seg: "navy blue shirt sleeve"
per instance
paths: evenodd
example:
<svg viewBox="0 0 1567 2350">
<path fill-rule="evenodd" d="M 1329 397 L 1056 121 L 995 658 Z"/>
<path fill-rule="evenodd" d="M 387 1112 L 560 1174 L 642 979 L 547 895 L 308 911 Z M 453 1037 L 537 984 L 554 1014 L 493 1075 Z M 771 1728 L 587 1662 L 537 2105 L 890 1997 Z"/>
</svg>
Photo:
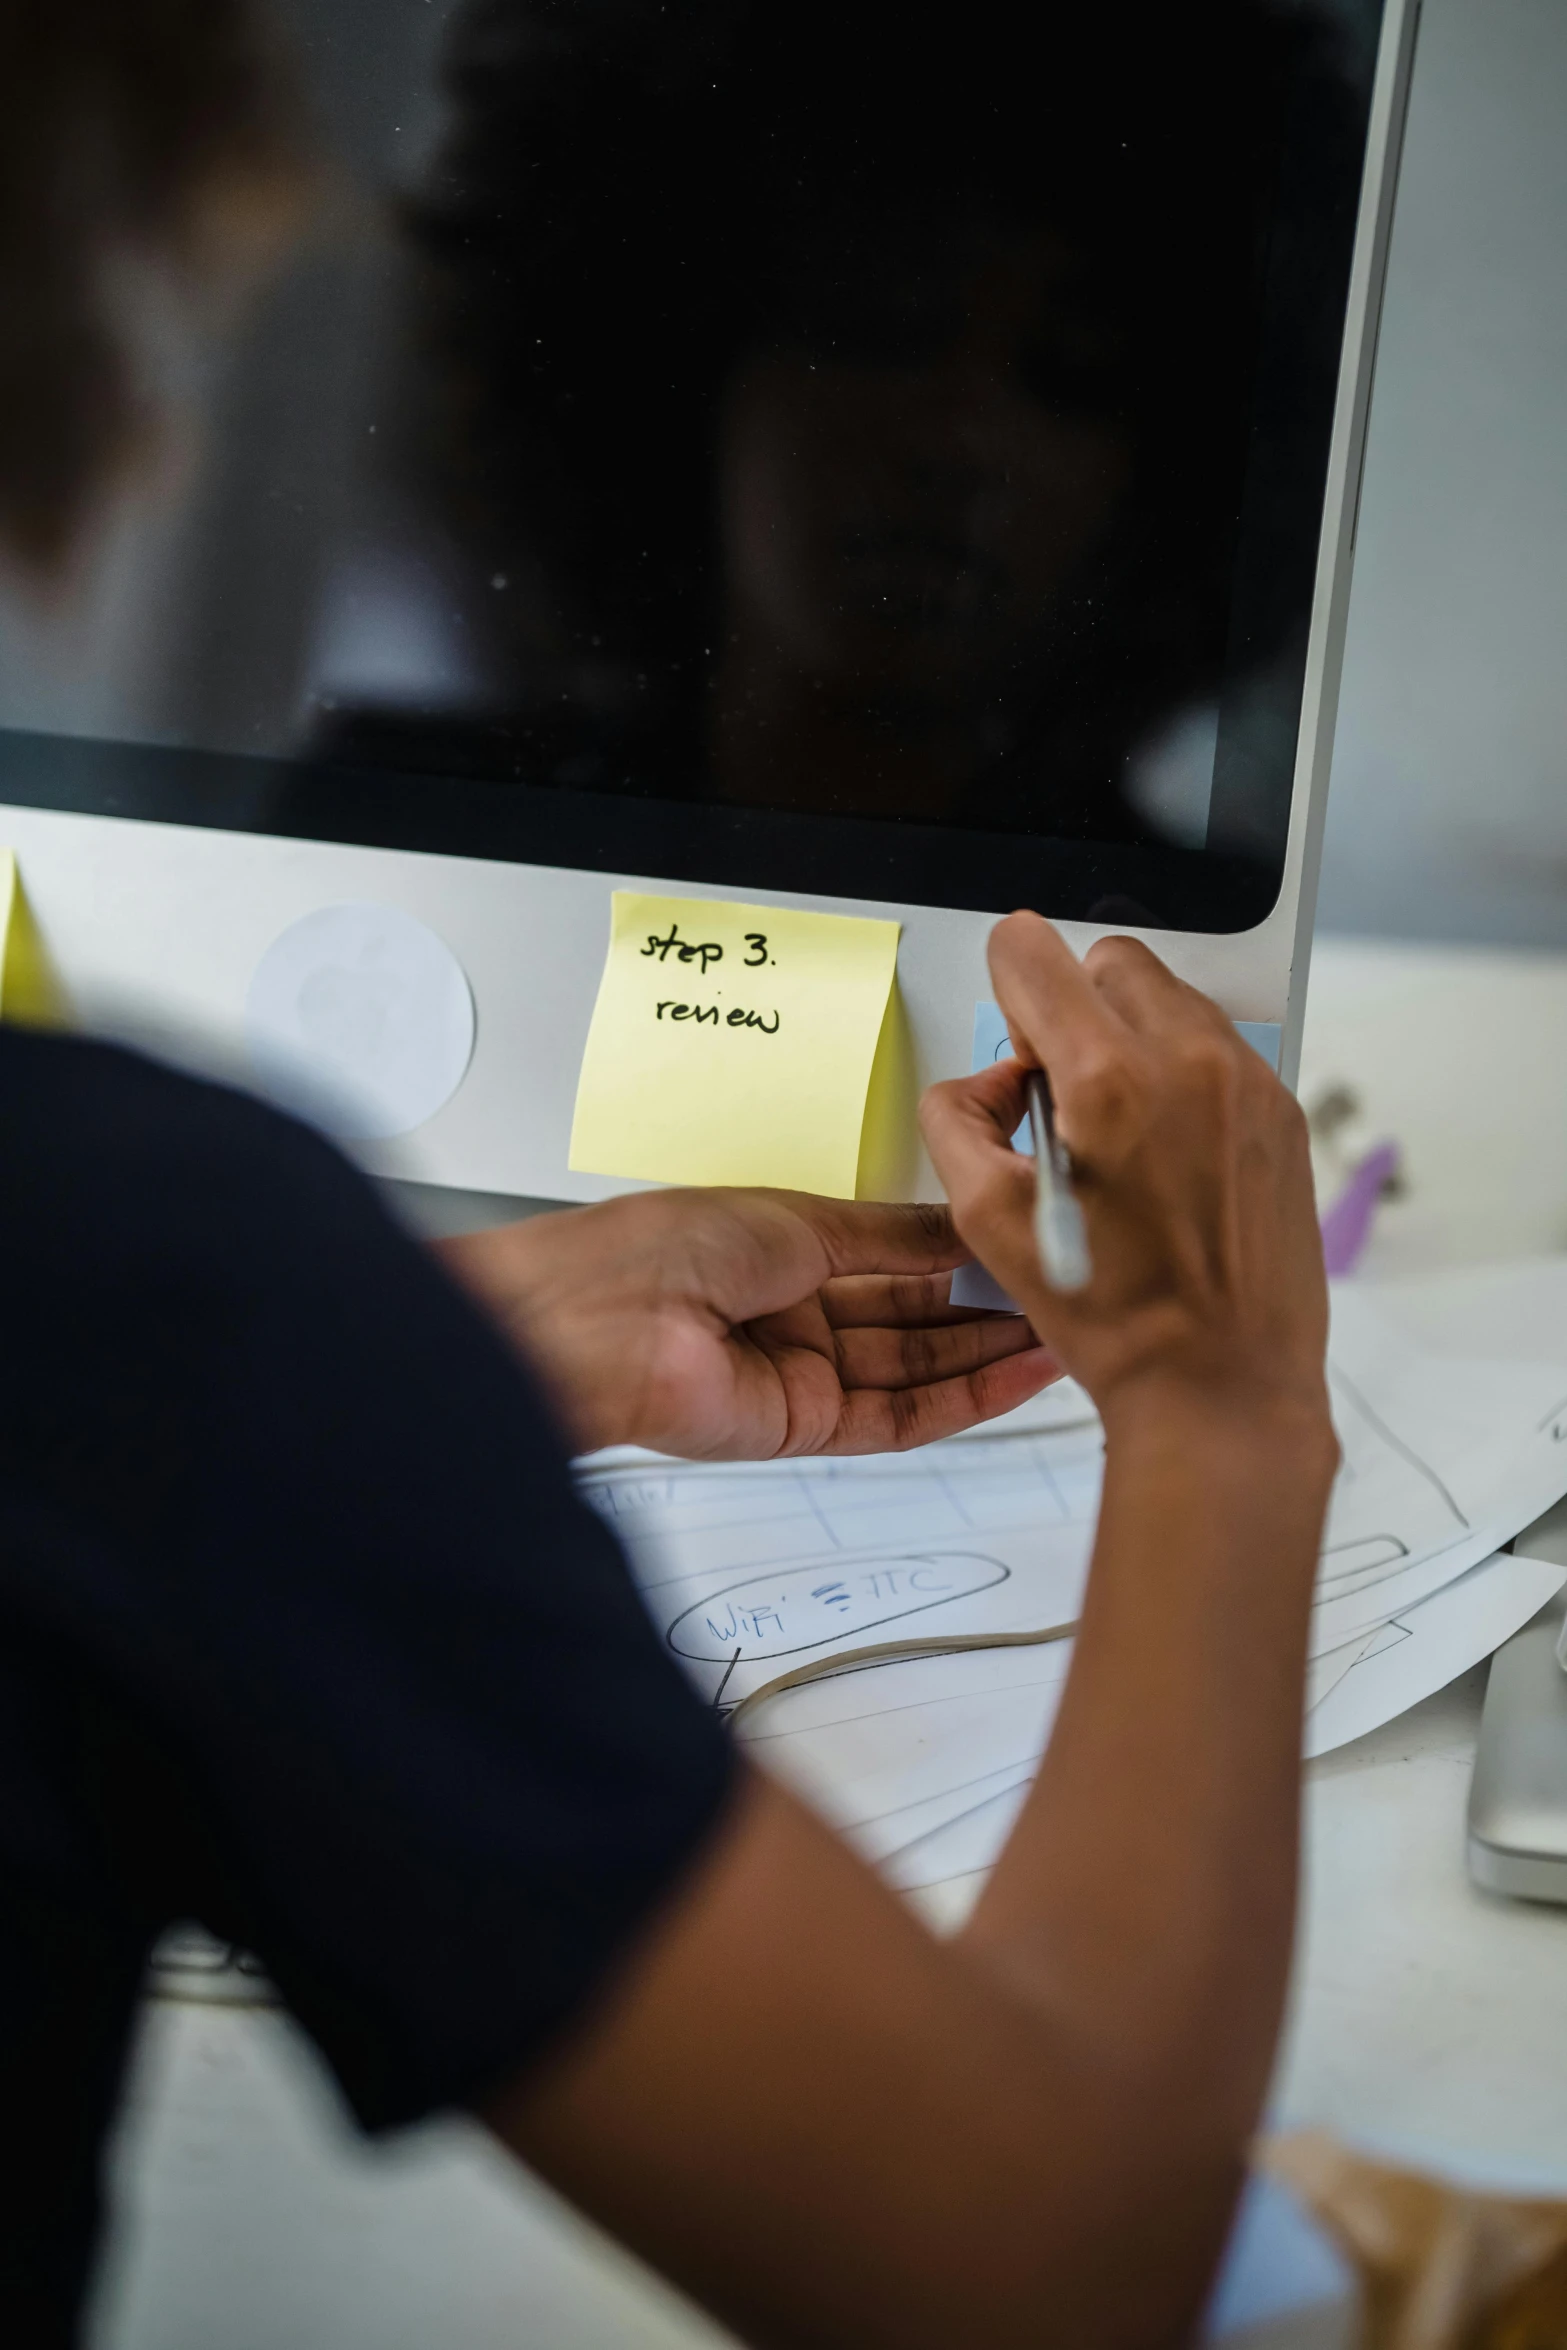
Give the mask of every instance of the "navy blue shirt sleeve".
<svg viewBox="0 0 1567 2350">
<path fill-rule="evenodd" d="M 653 1632 L 611 1534 L 574 1494 L 562 1446 L 520 1363 L 332 1150 L 251 1102 L 105 1047 L 2 1033 L 0 1052 L 0 1709 L 0 1890 L 11 1919 L 0 1977 L 47 1948 L 57 1987 L 73 1928 L 122 1948 L 105 1981 L 167 1920 L 192 1915 L 258 1951 L 369 2127 L 475 2098 L 514 2074 L 577 2013 L 709 1832 L 731 1781 L 730 1747 Z"/>
</svg>

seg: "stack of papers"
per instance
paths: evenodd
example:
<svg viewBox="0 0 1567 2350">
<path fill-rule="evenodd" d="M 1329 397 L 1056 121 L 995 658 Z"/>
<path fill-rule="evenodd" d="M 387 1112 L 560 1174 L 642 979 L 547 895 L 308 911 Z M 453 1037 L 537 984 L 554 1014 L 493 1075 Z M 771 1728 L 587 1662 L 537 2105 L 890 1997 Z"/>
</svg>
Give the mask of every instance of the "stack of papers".
<svg viewBox="0 0 1567 2350">
<path fill-rule="evenodd" d="M 581 1464 L 585 1494 L 618 1532 L 655 1622 L 705 1698 L 728 1713 L 759 1760 L 796 1786 L 899 1886 L 928 1886 L 990 1864 L 1005 1839 L 1044 1749 L 1066 1673 L 1093 1541 L 1102 1472 L 1101 1430 L 1085 1397 L 1068 1385 L 992 1426 L 903 1456 L 714 1467 L 621 1453 Z M 1495 1298 L 1460 1286 L 1444 1306 L 1441 1282 L 1384 1294 L 1343 1286 L 1335 1297 L 1328 1372 L 1343 1458 L 1326 1529 L 1314 1606 L 1304 1745 L 1315 1756 L 1392 1718 L 1492 1651 L 1556 1593 L 1567 1569 L 1498 1552 L 1567 1492 L 1567 1261 L 1530 1271 L 1529 1322 L 1562 1331 L 1560 1360 L 1497 1357 L 1432 1343 L 1496 1324 Z"/>
</svg>

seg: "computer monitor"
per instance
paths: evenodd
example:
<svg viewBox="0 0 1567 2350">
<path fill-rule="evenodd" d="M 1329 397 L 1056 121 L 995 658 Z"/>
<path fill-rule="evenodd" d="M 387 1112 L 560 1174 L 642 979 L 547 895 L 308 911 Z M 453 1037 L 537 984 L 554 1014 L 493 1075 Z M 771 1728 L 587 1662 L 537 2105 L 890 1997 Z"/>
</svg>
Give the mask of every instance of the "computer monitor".
<svg viewBox="0 0 1567 2350">
<path fill-rule="evenodd" d="M 1107 0 L 1095 9 L 989 0 L 918 12 L 885 0 L 373 0 L 214 0 L 201 41 L 159 51 L 162 9 L 126 0 L 122 42 L 93 85 L 115 159 L 76 232 L 29 248 L 30 297 L 55 324 L 0 458 L 0 829 L 80 1017 L 186 1054 L 238 1060 L 257 971 L 282 934 L 343 905 L 416 918 L 471 991 L 471 1060 L 433 1113 L 356 1145 L 377 1172 L 489 1193 L 585 1200 L 623 1186 L 567 1168 L 572 1103 L 617 885 L 894 916 L 914 1077 L 967 1069 L 995 914 L 1031 904 L 1075 940 L 1132 929 L 1234 1014 L 1296 1053 L 1379 300 L 1416 13 L 1407 0 Z M 42 180 L 69 169 L 70 81 L 58 65 L 29 151 Z M 883 1162 L 879 1189 L 935 1196 L 911 1121 Z M 219 293 L 218 247 L 248 264 L 249 291 Z"/>
</svg>

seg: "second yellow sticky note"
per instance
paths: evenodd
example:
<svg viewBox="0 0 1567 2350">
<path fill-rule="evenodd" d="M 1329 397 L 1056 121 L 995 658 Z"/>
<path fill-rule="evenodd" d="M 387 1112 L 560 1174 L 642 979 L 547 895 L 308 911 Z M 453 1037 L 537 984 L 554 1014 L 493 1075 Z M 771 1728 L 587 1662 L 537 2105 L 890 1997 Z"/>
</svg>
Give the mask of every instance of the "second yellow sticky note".
<svg viewBox="0 0 1567 2350">
<path fill-rule="evenodd" d="M 0 1019 L 19 1024 L 51 1026 L 64 1023 L 65 1006 L 60 984 L 42 943 L 28 903 L 13 851 L 0 848 Z"/>
<path fill-rule="evenodd" d="M 754 905 L 614 892 L 609 947 L 579 1081 L 569 1159 L 574 1170 L 695 1184 L 765 1184 L 853 1197 L 872 1064 L 895 976 L 899 923 Z"/>
</svg>

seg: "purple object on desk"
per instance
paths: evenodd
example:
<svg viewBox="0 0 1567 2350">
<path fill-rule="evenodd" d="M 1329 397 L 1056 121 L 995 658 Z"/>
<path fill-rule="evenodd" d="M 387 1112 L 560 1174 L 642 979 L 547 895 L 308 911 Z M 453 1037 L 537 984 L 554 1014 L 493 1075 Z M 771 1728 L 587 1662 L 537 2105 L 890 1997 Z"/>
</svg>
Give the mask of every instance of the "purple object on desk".
<svg viewBox="0 0 1567 2350">
<path fill-rule="evenodd" d="M 1399 1173 L 1400 1157 L 1398 1145 L 1390 1142 L 1374 1148 L 1353 1171 L 1341 1191 L 1321 1217 L 1321 1233 L 1326 1270 L 1331 1277 L 1352 1273 L 1366 1246 L 1377 1205 L 1388 1181 Z"/>
</svg>

